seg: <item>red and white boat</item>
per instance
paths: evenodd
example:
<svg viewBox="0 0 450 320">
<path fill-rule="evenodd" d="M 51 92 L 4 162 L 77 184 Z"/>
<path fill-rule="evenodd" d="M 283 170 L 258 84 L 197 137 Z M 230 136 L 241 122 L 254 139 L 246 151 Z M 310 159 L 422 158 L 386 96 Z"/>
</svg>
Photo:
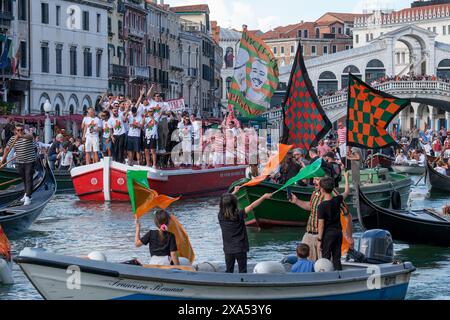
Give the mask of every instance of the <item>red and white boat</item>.
<svg viewBox="0 0 450 320">
<path fill-rule="evenodd" d="M 148 176 L 149 186 L 159 193 L 175 197 L 181 196 L 189 198 L 217 195 L 223 193 L 235 181 L 244 177 L 246 166 L 226 166 L 214 168 L 198 168 L 163 170 L 157 170 L 152 168 L 140 166 L 130 166 L 112 161 L 112 158 L 104 158 L 99 163 L 75 168 L 71 170 L 72 179 L 76 194 L 82 201 L 122 201 L 124 202 L 131 201 L 128 194 L 126 174 L 127 170 L 144 170 L 148 172 Z"/>
</svg>

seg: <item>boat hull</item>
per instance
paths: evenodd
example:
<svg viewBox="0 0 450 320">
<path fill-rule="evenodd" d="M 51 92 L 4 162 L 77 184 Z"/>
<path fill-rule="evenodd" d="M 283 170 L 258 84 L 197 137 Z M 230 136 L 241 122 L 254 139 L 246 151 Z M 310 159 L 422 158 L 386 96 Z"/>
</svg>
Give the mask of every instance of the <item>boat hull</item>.
<svg viewBox="0 0 450 320">
<path fill-rule="evenodd" d="M 135 166 L 131 167 L 126 165 L 111 161 L 107 158 L 97 164 L 73 169 L 71 173 L 77 196 L 83 201 L 111 201 L 126 202 L 130 201 L 127 185 L 127 179 L 126 174 L 127 170 L 142 170 L 148 172 L 148 180 L 150 188 L 155 189 L 158 193 L 175 197 L 182 196 L 186 198 L 193 198 L 217 195 L 226 191 L 229 186 L 236 180 L 245 176 L 245 166 L 224 167 L 208 169 L 155 170 L 147 167 Z"/>
<path fill-rule="evenodd" d="M 411 243 L 430 245 L 434 245 L 446 247 L 450 247 L 450 221 L 426 210 L 420 211 L 399 211 L 389 210 L 376 206 L 363 196 L 361 196 L 360 201 L 363 225 L 367 229 L 381 229 L 388 230 L 392 235 L 394 239 Z"/>
<path fill-rule="evenodd" d="M 431 187 L 432 190 L 434 190 L 446 192 L 450 192 L 450 177 L 445 176 L 437 172 L 432 168 L 430 164 L 427 164 L 427 172 L 429 183 Z"/>
<path fill-rule="evenodd" d="M 405 298 L 411 273 L 415 268 L 409 263 L 394 265 L 379 265 L 381 279 L 379 288 L 368 286 L 371 265 L 363 265 L 339 272 L 299 274 L 294 273 L 274 274 L 235 274 L 196 272 L 137 267 L 105 262 L 98 262 L 81 259 L 42 253 L 35 255 L 23 252 L 15 260 L 35 287 L 44 298 L 54 300 L 104 300 L 108 299 L 125 300 L 177 300 L 181 299 L 262 300 L 285 299 L 333 300 L 348 299 L 400 300 Z M 78 290 L 66 284 L 70 283 L 76 286 L 76 279 L 81 284 Z M 78 272 L 81 278 L 77 278 L 74 272 Z"/>
<path fill-rule="evenodd" d="M 69 171 L 62 171 L 56 170 L 53 172 L 55 177 L 57 185 L 57 193 L 74 193 L 74 188 L 71 176 Z M 5 168 L 0 171 L 0 184 L 9 181 L 14 180 L 20 178 L 16 169 L 12 168 Z M 4 190 L 21 182 L 20 182 L 15 182 L 4 185 L 0 190 Z"/>
<path fill-rule="evenodd" d="M 17 198 L 10 203 L 3 206 L 0 210 L 0 223 L 5 233 L 9 237 L 13 237 L 18 235 L 29 229 L 32 224 L 43 211 L 48 202 L 51 200 L 56 191 L 56 182 L 54 176 L 47 163 L 45 163 L 45 167 L 42 167 L 42 164 L 37 164 L 41 167 L 43 178 L 38 177 L 34 179 L 40 181 L 35 187 L 33 191 L 32 202 L 30 206 L 25 206 L 21 203 L 17 203 Z"/>
<path fill-rule="evenodd" d="M 425 166 L 417 166 L 399 165 L 393 165 L 392 168 L 395 172 L 402 174 L 417 175 L 422 175 L 424 174 L 426 170 Z"/>
<path fill-rule="evenodd" d="M 374 168 L 379 167 L 390 168 L 392 165 L 394 161 L 389 157 L 385 155 L 381 154 L 375 154 L 372 160 L 372 156 L 369 156 L 367 160 L 366 159 L 366 164 L 368 168 Z"/>
<path fill-rule="evenodd" d="M 305 226 L 308 220 L 310 213 L 289 202 L 286 190 L 277 193 L 270 199 L 263 202 L 260 206 L 249 213 L 246 222 L 247 225 L 261 228 L 276 226 L 286 226 L 301 227 Z M 401 198 L 401 204 L 403 209 L 408 201 L 412 181 L 409 177 L 403 176 L 393 173 L 386 173 L 393 177 L 390 182 L 382 182 L 374 184 L 363 183 L 361 188 L 371 201 L 383 207 L 387 208 L 391 206 L 391 200 L 393 191 L 399 191 Z M 282 186 L 272 183 L 264 182 L 257 186 L 249 188 L 245 187 L 240 189 L 237 195 L 240 208 L 244 208 L 266 193 L 272 193 L 278 190 Z M 313 187 L 300 187 L 296 186 L 291 188 L 292 192 L 301 200 L 309 202 L 312 194 L 314 190 Z M 353 198 L 354 190 L 351 186 L 351 192 L 347 200 L 353 219 L 357 220 L 357 214 Z M 363 173 L 360 180 L 364 182 L 367 178 Z M 239 185 L 246 181 L 243 180 L 233 185 Z M 343 193 L 343 187 L 338 190 Z"/>
</svg>

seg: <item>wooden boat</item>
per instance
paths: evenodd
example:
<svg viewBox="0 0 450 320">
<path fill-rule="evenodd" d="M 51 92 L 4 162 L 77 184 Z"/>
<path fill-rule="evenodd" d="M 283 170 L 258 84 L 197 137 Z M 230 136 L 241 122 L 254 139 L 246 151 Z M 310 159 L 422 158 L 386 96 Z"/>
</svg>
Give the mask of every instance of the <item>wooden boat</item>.
<svg viewBox="0 0 450 320">
<path fill-rule="evenodd" d="M 413 243 L 434 245 L 446 247 L 450 247 L 450 219 L 433 211 L 424 209 L 419 211 L 395 210 L 383 208 L 370 201 L 363 192 L 360 192 L 359 199 L 361 210 L 362 222 L 365 228 L 370 229 L 378 228 L 388 230 L 395 239 L 407 242 Z"/>
<path fill-rule="evenodd" d="M 0 207 L 22 197 L 24 193 L 24 184 L 19 177 L 20 181 L 16 184 L 12 185 L 8 188 L 0 191 Z M 40 185 L 43 180 L 45 176 L 45 169 L 41 166 L 35 166 L 35 172 L 33 176 L 33 184 L 35 189 Z"/>
<path fill-rule="evenodd" d="M 396 172 L 401 174 L 418 175 L 422 175 L 425 173 L 426 169 L 425 165 L 411 164 L 407 164 L 403 165 L 395 164 L 396 165 L 392 165 L 392 169 Z"/>
<path fill-rule="evenodd" d="M 332 300 L 336 299 L 359 300 L 383 299 L 390 300 L 400 300 L 405 298 L 411 274 L 416 268 L 409 262 L 397 264 L 391 263 L 376 265 L 381 287 L 367 285 L 373 272 L 368 272 L 373 265 L 356 263 L 343 263 L 343 271 L 316 273 L 291 273 L 288 267 L 275 273 L 257 273 L 237 274 L 225 273 L 223 267 L 206 269 L 197 264 L 190 270 L 166 269 L 155 267 L 150 268 L 146 267 L 90 260 L 53 254 L 40 249 L 25 248 L 15 260 L 32 284 L 45 299 L 54 300 L 104 300 L 108 299 L 121 300 L 162 300 L 185 299 L 240 300 L 244 299 L 263 300 L 286 299 Z M 67 285 L 67 270 L 81 270 L 81 285 L 78 287 Z M 253 265 L 249 265 L 249 270 L 253 270 Z M 280 263 L 281 267 L 286 267 Z"/>
<path fill-rule="evenodd" d="M 301 227 L 306 225 L 310 213 L 289 202 L 287 198 L 287 193 L 285 190 L 274 195 L 273 198 L 265 201 L 257 208 L 249 213 L 246 222 L 248 226 L 253 226 L 261 228 L 275 226 L 288 226 Z M 394 190 L 399 191 L 401 198 L 401 207 L 405 207 L 408 200 L 412 181 L 410 177 L 394 173 L 384 168 L 379 169 L 369 169 L 361 171 L 361 175 L 362 189 L 372 201 L 383 207 L 390 207 L 392 202 L 392 195 Z M 259 185 L 254 187 L 245 187 L 240 189 L 237 195 L 240 209 L 245 207 L 266 193 L 272 193 L 279 189 L 281 185 L 268 182 L 264 182 Z M 290 189 L 300 200 L 309 201 L 314 190 L 314 187 L 305 187 L 295 186 Z M 347 201 L 349 205 L 353 218 L 357 218 L 352 196 L 353 190 Z M 232 191 L 236 185 L 241 185 L 249 180 L 244 179 L 234 183 L 228 191 Z M 338 191 L 343 192 L 343 183 Z"/>
<path fill-rule="evenodd" d="M 71 176 L 69 171 L 65 171 L 55 170 L 53 173 L 55 177 L 57 185 L 57 193 L 68 193 L 74 192 L 74 189 Z M 10 181 L 14 181 L 13 182 L 5 185 L 3 189 L 7 189 L 9 187 L 20 183 L 20 178 L 18 174 L 17 169 L 13 168 L 5 168 L 0 171 L 0 184 Z"/>
<path fill-rule="evenodd" d="M 446 176 L 443 175 L 434 170 L 434 168 L 428 162 L 427 167 L 427 174 L 429 179 L 428 180 L 432 190 L 447 192 L 450 192 L 450 177 Z"/>
<path fill-rule="evenodd" d="M 56 182 L 53 174 L 48 164 L 45 160 L 38 160 L 37 162 L 38 171 L 43 173 L 43 178 L 36 186 L 33 192 L 31 205 L 25 206 L 19 200 L 23 194 L 20 195 L 9 203 L 0 206 L 0 224 L 9 237 L 19 234 L 27 230 L 40 214 L 56 192 Z"/>
<path fill-rule="evenodd" d="M 76 194 L 82 201 L 119 201 L 126 202 L 130 201 L 128 193 L 126 172 L 129 170 L 142 170 L 148 172 L 148 179 L 150 187 L 159 193 L 171 196 L 181 196 L 190 198 L 217 195 L 223 193 L 233 181 L 244 177 L 246 166 L 227 166 L 205 169 L 197 168 L 166 170 L 157 170 L 152 168 L 139 166 L 130 166 L 112 161 L 112 158 L 104 158 L 98 163 L 87 166 L 77 167 L 71 170 L 72 179 Z"/>
<path fill-rule="evenodd" d="M 376 154 L 368 156 L 366 161 L 365 163 L 368 168 L 375 168 L 377 167 L 390 168 L 395 160 L 395 159 L 392 158 L 386 155 L 378 153 L 376 153 Z"/>
</svg>

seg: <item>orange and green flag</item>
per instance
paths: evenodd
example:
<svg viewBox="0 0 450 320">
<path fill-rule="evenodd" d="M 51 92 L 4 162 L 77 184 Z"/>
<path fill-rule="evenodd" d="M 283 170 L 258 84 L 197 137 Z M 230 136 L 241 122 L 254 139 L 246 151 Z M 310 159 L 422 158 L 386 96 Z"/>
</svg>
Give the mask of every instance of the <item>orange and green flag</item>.
<svg viewBox="0 0 450 320">
<path fill-rule="evenodd" d="M 127 182 L 128 190 L 132 206 L 133 212 L 138 218 L 140 218 L 154 208 L 159 208 L 165 210 L 173 203 L 180 199 L 180 197 L 174 198 L 164 195 L 159 195 L 157 191 L 150 189 L 147 177 L 147 171 L 135 171 L 129 170 L 127 173 Z M 168 227 L 168 231 L 175 235 L 179 256 L 188 259 L 191 263 L 195 260 L 195 255 L 188 236 L 185 230 L 176 217 L 172 214 L 170 214 L 170 221 Z"/>
<path fill-rule="evenodd" d="M 3 230 L 0 224 L 0 257 L 4 258 L 6 261 L 10 261 L 11 259 L 11 249 L 10 244 L 6 235 L 3 231 Z"/>
<path fill-rule="evenodd" d="M 406 99 L 400 99 L 384 92 L 378 91 L 351 74 L 349 76 L 348 101 L 347 124 L 347 145 L 369 149 L 385 148 L 396 143 L 392 136 L 387 132 L 387 128 L 390 123 L 397 115 L 402 110 L 409 105 L 411 101 Z"/>
<path fill-rule="evenodd" d="M 259 176 L 254 178 L 250 181 L 242 185 L 242 187 L 250 187 L 259 185 L 262 182 L 272 173 L 276 170 L 285 157 L 287 153 L 291 150 L 293 146 L 291 145 L 279 144 L 279 150 L 275 155 L 271 156 L 268 162 L 262 172 Z"/>
<path fill-rule="evenodd" d="M 234 75 L 231 82 L 228 97 L 229 103 L 245 117 L 254 117 L 263 113 L 269 108 L 272 97 L 278 86 L 279 78 L 278 64 L 272 51 L 262 40 L 254 34 L 244 29 L 235 63 L 234 71 Z"/>
</svg>

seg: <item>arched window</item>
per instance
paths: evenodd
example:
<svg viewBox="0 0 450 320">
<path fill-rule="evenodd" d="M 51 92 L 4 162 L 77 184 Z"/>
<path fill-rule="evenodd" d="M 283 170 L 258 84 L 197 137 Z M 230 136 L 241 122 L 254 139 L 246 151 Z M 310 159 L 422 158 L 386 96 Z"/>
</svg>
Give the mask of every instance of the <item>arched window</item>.
<svg viewBox="0 0 450 320">
<path fill-rule="evenodd" d="M 44 103 L 42 103 L 40 107 L 41 116 L 42 115 L 46 114 L 45 113 L 44 107 Z"/>
<path fill-rule="evenodd" d="M 58 104 L 56 104 L 55 109 L 55 114 L 56 116 L 60 116 L 60 105 Z"/>
<path fill-rule="evenodd" d="M 439 63 L 436 74 L 438 78 L 445 79 L 450 79 L 450 59 L 444 59 Z"/>
<path fill-rule="evenodd" d="M 386 70 L 383 63 L 379 60 L 378 59 L 374 59 L 370 61 L 369 61 L 366 67 L 365 76 L 366 83 L 367 82 L 374 81 L 379 79 L 385 77 L 386 73 Z"/>
<path fill-rule="evenodd" d="M 341 88 L 343 89 L 348 87 L 349 77 L 349 75 L 350 73 L 357 77 L 361 79 L 361 75 L 360 71 L 357 67 L 353 65 L 348 65 L 343 71 L 341 77 Z"/>
<path fill-rule="evenodd" d="M 333 72 L 328 71 L 324 71 L 319 77 L 318 84 L 318 95 L 320 96 L 331 93 L 336 92 L 338 89 L 338 82 L 336 76 Z"/>
<path fill-rule="evenodd" d="M 72 115 L 74 114 L 74 105 L 71 104 L 69 108 L 69 114 Z"/>
</svg>

